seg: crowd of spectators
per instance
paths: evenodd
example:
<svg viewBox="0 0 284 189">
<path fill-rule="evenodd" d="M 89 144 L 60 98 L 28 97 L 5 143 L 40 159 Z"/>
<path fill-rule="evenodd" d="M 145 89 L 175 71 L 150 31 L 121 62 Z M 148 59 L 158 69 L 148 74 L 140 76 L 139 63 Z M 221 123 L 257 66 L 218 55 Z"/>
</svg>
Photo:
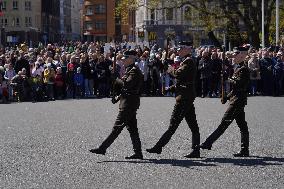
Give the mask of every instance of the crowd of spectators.
<svg viewBox="0 0 284 189">
<path fill-rule="evenodd" d="M 102 98 L 111 96 L 112 79 L 122 77 L 125 71 L 124 67 L 121 60 L 123 52 L 129 48 L 126 44 L 117 44 L 116 47 L 110 47 L 107 51 L 102 44 L 96 43 L 69 42 L 62 45 L 54 44 L 50 44 L 36 48 L 28 48 L 24 43 L 17 47 L 8 47 L 0 51 L 0 103 L 30 101 L 35 102 L 42 101 L 59 100 L 71 98 Z M 257 49 L 248 46 L 248 55 L 245 63 L 250 70 L 250 87 L 248 90 L 249 95 L 279 96 L 283 95 L 284 73 L 284 48 L 271 48 Z M 149 47 L 136 46 L 135 49 L 138 53 L 136 63 L 144 75 L 143 96 L 170 96 L 175 95 L 170 93 L 162 94 L 162 89 L 170 86 L 175 83 L 174 79 L 167 73 L 168 67 L 178 68 L 182 61 L 178 55 L 176 47 L 169 47 L 168 50 L 160 48 L 156 45 Z M 232 63 L 232 52 L 228 51 L 223 53 L 221 50 L 212 46 L 195 48 L 192 55 L 197 65 L 198 71 L 196 87 L 198 96 L 203 97 L 219 97 L 221 88 L 221 73 L 223 70 L 226 86 L 226 90 L 230 91 L 230 85 L 226 81 L 232 74 L 234 70 L 234 66 Z M 113 61 L 116 60 L 116 70 L 113 70 Z"/>
</svg>

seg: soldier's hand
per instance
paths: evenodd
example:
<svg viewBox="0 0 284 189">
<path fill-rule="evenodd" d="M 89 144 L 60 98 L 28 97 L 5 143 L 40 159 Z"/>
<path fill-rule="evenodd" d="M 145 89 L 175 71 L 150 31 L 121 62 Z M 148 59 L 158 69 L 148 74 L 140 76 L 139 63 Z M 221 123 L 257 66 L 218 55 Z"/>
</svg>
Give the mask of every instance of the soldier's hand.
<svg viewBox="0 0 284 189">
<path fill-rule="evenodd" d="M 115 104 L 121 99 L 117 96 L 113 96 L 115 97 L 112 97 L 111 101 L 114 105 Z"/>
</svg>

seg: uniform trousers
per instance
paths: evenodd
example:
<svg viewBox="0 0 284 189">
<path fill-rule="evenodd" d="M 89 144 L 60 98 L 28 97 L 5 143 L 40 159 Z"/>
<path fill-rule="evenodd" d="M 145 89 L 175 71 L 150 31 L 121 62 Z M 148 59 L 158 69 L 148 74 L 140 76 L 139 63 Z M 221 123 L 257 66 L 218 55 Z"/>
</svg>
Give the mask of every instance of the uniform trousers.
<svg viewBox="0 0 284 189">
<path fill-rule="evenodd" d="M 160 149 L 166 145 L 170 140 L 173 134 L 174 134 L 184 117 L 192 133 L 192 149 L 194 149 L 199 146 L 200 142 L 200 136 L 199 129 L 196 118 L 195 109 L 194 105 L 192 101 L 184 100 L 180 101 L 182 102 L 177 102 L 174 107 L 174 109 L 171 116 L 170 123 L 168 130 L 165 132 L 157 143 L 154 148 L 156 148 Z"/>
<path fill-rule="evenodd" d="M 231 104 L 226 111 L 222 119 L 221 123 L 215 131 L 208 137 L 204 143 L 205 146 L 212 146 L 212 145 L 226 130 L 231 123 L 235 120 L 240 130 L 241 136 L 241 148 L 244 150 L 248 150 L 249 148 L 249 133 L 247 123 L 245 120 L 245 118 L 244 105 L 235 104 Z"/>
<path fill-rule="evenodd" d="M 137 109 L 123 108 L 124 109 L 120 109 L 113 128 L 111 133 L 110 134 L 101 145 L 99 148 L 103 150 L 106 150 L 115 140 L 119 135 L 124 128 L 125 126 L 130 134 L 130 136 L 132 143 L 134 152 L 138 154 L 141 154 L 142 152 L 141 147 L 141 143 L 138 131 L 137 124 L 136 113 Z"/>
</svg>

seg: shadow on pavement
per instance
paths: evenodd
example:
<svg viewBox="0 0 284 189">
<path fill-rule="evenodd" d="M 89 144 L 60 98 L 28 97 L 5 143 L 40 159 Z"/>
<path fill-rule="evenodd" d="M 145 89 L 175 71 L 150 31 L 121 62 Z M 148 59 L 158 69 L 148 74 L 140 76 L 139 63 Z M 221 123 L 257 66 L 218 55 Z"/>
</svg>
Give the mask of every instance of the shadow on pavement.
<svg viewBox="0 0 284 189">
<path fill-rule="evenodd" d="M 240 166 L 264 166 L 279 165 L 283 165 L 284 163 L 284 158 L 270 157 L 251 156 L 248 158 L 207 158 L 201 161 L 212 163 L 212 162 L 224 164 L 232 164 Z"/>
<path fill-rule="evenodd" d="M 284 165 L 284 158 L 270 157 L 250 156 L 252 157 L 246 158 L 214 158 L 196 159 L 188 160 L 166 159 L 155 159 L 133 160 L 128 160 L 122 161 L 124 160 L 116 161 L 106 161 L 96 162 L 99 163 L 125 163 L 144 164 L 168 165 L 182 167 L 186 167 L 188 168 L 196 166 L 219 166 L 223 164 L 230 164 L 240 166 L 255 166 L 253 167 L 262 166 L 263 166 Z"/>
<path fill-rule="evenodd" d="M 217 166 L 214 164 L 212 164 L 208 162 L 206 163 L 200 162 L 202 161 L 190 160 L 186 160 L 168 159 L 146 159 L 142 160 L 134 160 L 116 161 L 102 161 L 97 163 L 127 163 L 144 164 L 149 164 L 166 165 L 177 166 L 181 167 L 185 167 L 189 168 L 195 166 Z"/>
</svg>

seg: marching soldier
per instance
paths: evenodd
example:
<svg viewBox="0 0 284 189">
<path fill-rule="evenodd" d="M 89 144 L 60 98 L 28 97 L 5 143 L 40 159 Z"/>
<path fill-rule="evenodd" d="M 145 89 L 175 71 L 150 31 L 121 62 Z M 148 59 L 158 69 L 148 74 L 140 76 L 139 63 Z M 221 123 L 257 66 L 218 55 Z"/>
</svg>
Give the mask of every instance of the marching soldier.
<svg viewBox="0 0 284 189">
<path fill-rule="evenodd" d="M 137 125 L 136 112 L 140 105 L 140 91 L 142 86 L 143 80 L 143 76 L 141 72 L 137 66 L 135 66 L 134 61 L 136 57 L 136 51 L 131 50 L 125 52 L 122 59 L 125 67 L 126 71 L 124 75 L 121 80 L 119 79 L 116 80 L 114 88 L 121 93 L 118 97 L 112 99 L 113 104 L 120 101 L 119 108 L 119 112 L 112 131 L 110 134 L 99 147 L 100 148 L 91 149 L 90 152 L 105 155 L 107 148 L 111 145 L 121 132 L 125 126 L 130 134 L 131 139 L 133 146 L 134 151 L 134 155 L 125 158 L 128 159 L 143 159 L 143 156 L 141 148 L 141 143 L 138 131 Z"/>
<path fill-rule="evenodd" d="M 168 90 L 176 93 L 176 103 L 170 120 L 170 124 L 168 130 L 164 133 L 160 139 L 153 148 L 147 149 L 146 148 L 146 152 L 159 154 L 162 152 L 162 148 L 169 142 L 172 136 L 175 132 L 184 117 L 192 133 L 192 147 L 193 151 L 184 157 L 191 158 L 200 158 L 200 153 L 199 149 L 200 139 L 199 128 L 197 123 L 194 104 L 193 103 L 195 99 L 196 95 L 195 88 L 195 81 L 197 70 L 196 64 L 193 60 L 191 56 L 192 46 L 192 42 L 180 42 L 180 47 L 178 50 L 179 56 L 183 58 L 183 60 L 179 68 L 175 70 L 173 69 L 169 69 L 170 74 L 176 78 L 176 86 L 171 86 Z"/>
<path fill-rule="evenodd" d="M 228 79 L 233 86 L 231 92 L 226 96 L 229 100 L 229 105 L 222 119 L 221 123 L 215 131 L 208 137 L 204 143 L 199 146 L 203 149 L 211 150 L 212 145 L 225 131 L 228 127 L 233 121 L 235 119 L 237 124 L 240 129 L 241 135 L 241 151 L 233 155 L 236 157 L 249 157 L 249 133 L 247 123 L 245 120 L 245 115 L 244 108 L 247 103 L 247 91 L 250 80 L 250 74 L 249 70 L 245 64 L 245 59 L 247 55 L 247 49 L 242 47 L 234 48 L 233 63 L 238 65 L 234 72 L 233 77 Z"/>
</svg>

